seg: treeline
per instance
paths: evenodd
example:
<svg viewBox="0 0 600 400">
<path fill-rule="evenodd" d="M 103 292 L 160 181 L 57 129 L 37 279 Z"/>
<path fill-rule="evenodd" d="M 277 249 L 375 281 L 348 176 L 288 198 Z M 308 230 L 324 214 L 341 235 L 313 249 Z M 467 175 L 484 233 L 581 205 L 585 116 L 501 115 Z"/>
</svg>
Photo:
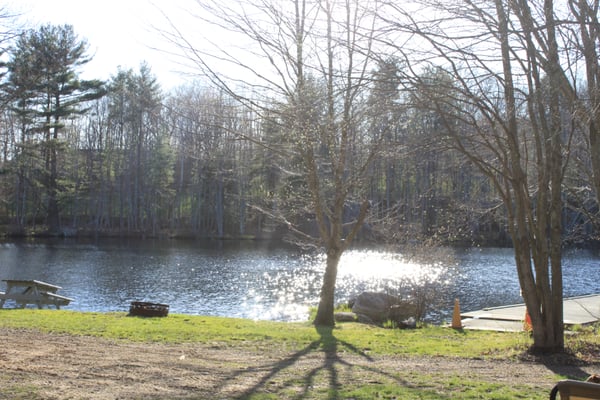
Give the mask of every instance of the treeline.
<svg viewBox="0 0 600 400">
<path fill-rule="evenodd" d="M 166 93 L 146 63 L 137 70 L 118 70 L 108 82 L 82 81 L 77 73 L 87 60 L 86 42 L 78 37 L 70 26 L 46 26 L 19 34 L 10 51 L 3 82 L 3 101 L 0 118 L 0 152 L 2 169 L 0 179 L 0 215 L 7 234 L 93 235 L 280 238 L 288 228 L 287 222 L 275 217 L 279 208 L 289 209 L 295 224 L 305 225 L 305 231 L 311 232 L 312 211 L 297 197 L 306 196 L 306 182 L 299 172 L 299 156 L 285 147 L 293 132 L 289 129 L 286 100 L 272 100 L 268 113 L 265 107 L 252 107 L 215 88 L 195 82 Z M 509 244 L 502 204 L 489 180 L 458 151 L 444 146 L 439 138 L 445 129 L 439 116 L 427 107 L 420 107 L 413 92 L 400 82 L 400 62 L 387 58 L 372 70 L 368 96 L 361 99 L 360 121 L 352 126 L 352 157 L 360 158 L 374 142 L 384 146 L 369 166 L 368 197 L 370 201 L 370 216 L 360 234 L 364 240 L 408 240 L 420 237 L 452 242 Z M 596 211 L 593 196 L 571 196 L 564 190 L 573 207 L 564 209 L 565 230 L 576 241 L 589 240 L 594 232 L 585 213 Z M 325 82 L 307 78 L 309 113 L 304 118 L 322 119 Z M 345 214 L 350 221 L 360 205 L 348 203 Z M 585 148 L 571 150 L 585 154 Z M 430 72 L 432 79 L 443 79 Z"/>
</svg>

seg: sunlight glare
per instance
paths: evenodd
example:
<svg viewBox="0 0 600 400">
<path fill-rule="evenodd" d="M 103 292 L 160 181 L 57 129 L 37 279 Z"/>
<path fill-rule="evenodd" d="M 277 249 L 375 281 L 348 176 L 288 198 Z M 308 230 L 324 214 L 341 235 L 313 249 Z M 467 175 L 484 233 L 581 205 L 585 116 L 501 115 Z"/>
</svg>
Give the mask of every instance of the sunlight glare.
<svg viewBox="0 0 600 400">
<path fill-rule="evenodd" d="M 339 265 L 339 277 L 351 276 L 356 279 L 364 280 L 379 279 L 386 279 L 416 282 L 431 281 L 436 280 L 441 276 L 442 269 L 439 263 L 429 264 L 424 264 L 407 260 L 400 254 L 388 252 L 372 251 L 350 250 L 343 255 Z"/>
</svg>

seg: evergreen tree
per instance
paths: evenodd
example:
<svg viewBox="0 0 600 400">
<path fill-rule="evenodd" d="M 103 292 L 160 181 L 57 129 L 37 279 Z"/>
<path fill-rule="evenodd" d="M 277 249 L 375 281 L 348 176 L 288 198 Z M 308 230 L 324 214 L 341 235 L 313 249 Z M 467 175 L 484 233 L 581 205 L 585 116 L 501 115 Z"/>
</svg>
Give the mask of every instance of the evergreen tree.
<svg viewBox="0 0 600 400">
<path fill-rule="evenodd" d="M 59 195 L 61 191 L 59 162 L 64 148 L 61 135 L 66 121 L 86 112 L 86 102 L 104 96 L 103 82 L 96 80 L 79 80 L 77 69 L 91 60 L 86 54 L 88 46 L 86 41 L 78 38 L 71 25 L 56 26 L 45 25 L 37 29 L 28 30 L 20 35 L 9 55 L 7 91 L 14 95 L 15 109 L 23 120 L 23 137 L 28 137 L 28 141 L 38 142 L 44 169 L 36 178 L 45 190 L 46 221 L 48 225 L 48 233 L 55 234 L 60 231 L 60 218 Z"/>
</svg>

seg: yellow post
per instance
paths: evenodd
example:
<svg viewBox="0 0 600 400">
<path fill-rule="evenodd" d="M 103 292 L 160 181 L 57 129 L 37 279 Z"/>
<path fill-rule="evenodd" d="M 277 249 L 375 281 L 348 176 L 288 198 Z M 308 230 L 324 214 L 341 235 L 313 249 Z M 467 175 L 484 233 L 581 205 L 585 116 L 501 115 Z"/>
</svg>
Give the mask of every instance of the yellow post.
<svg viewBox="0 0 600 400">
<path fill-rule="evenodd" d="M 454 303 L 454 307 L 451 327 L 454 329 L 463 329 L 460 311 L 459 299 L 455 299 Z"/>
</svg>

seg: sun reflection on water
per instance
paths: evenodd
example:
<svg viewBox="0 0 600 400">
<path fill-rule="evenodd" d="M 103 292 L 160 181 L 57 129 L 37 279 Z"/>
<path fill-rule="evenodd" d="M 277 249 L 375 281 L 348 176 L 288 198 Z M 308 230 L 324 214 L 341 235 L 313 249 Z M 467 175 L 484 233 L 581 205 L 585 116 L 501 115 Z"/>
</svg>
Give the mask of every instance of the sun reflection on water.
<svg viewBox="0 0 600 400">
<path fill-rule="evenodd" d="M 338 268 L 338 277 L 336 287 L 336 303 L 346 302 L 363 291 L 381 291 L 405 297 L 414 296 L 415 290 L 442 281 L 445 269 L 440 263 L 429 263 L 413 261 L 400 254 L 389 252 L 357 250 L 349 250 L 343 255 Z M 243 306 L 251 309 L 252 319 L 263 319 L 307 320 L 309 308 L 317 305 L 326 261 L 325 255 L 315 255 L 301 258 L 296 268 L 283 267 L 268 268 L 261 274 L 256 288 L 249 291 L 245 298 Z"/>
<path fill-rule="evenodd" d="M 339 277 L 351 276 L 357 279 L 388 279 L 418 281 L 426 281 L 438 279 L 441 274 L 441 269 L 439 263 L 427 264 L 409 260 L 401 254 L 388 252 L 350 250 L 343 255 L 339 265 Z"/>
</svg>

